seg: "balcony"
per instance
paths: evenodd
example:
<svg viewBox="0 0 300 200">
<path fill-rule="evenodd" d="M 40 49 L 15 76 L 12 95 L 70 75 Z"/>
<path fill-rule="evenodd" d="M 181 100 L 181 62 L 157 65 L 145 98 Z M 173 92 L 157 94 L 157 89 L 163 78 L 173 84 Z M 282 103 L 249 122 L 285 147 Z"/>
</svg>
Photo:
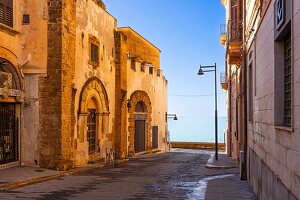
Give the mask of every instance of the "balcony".
<svg viewBox="0 0 300 200">
<path fill-rule="evenodd" d="M 227 0 L 221 0 L 221 3 L 225 6 L 227 4 Z"/>
<path fill-rule="evenodd" d="M 223 24 L 221 25 L 220 26 L 220 44 L 223 46 L 225 46 L 226 42 L 226 36 L 227 38 L 226 31 L 226 26 L 227 25 Z"/>
<path fill-rule="evenodd" d="M 220 74 L 220 78 L 221 88 L 224 90 L 228 90 L 228 84 L 227 77 L 225 72 L 221 72 Z"/>
<path fill-rule="evenodd" d="M 228 52 L 228 58 L 229 64 L 234 64 L 238 65 L 241 63 L 242 59 L 242 52 L 243 26 L 241 21 L 239 20 L 229 20 L 227 26 L 227 32 Z"/>
</svg>

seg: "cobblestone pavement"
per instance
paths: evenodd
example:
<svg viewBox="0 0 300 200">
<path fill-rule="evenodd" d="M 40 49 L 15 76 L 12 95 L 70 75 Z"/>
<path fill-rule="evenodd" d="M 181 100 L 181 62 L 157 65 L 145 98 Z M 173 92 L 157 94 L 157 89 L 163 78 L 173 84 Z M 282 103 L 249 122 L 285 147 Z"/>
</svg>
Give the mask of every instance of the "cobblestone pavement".
<svg viewBox="0 0 300 200">
<path fill-rule="evenodd" d="M 211 154 L 203 151 L 186 151 L 184 152 L 174 152 L 159 154 L 145 155 L 130 159 L 130 161 L 113 168 L 107 168 L 95 169 L 79 174 L 65 177 L 21 188 L 7 192 L 0 193 L 0 199 L 35 199 L 39 200 L 54 199 L 99 199 L 103 200 L 122 199 L 132 200 L 137 199 L 195 199 L 199 200 L 204 199 L 221 199 L 236 200 L 245 199 L 253 200 L 256 199 L 246 182 L 243 182 L 238 179 L 238 168 L 228 169 L 209 169 L 204 167 Z"/>
</svg>

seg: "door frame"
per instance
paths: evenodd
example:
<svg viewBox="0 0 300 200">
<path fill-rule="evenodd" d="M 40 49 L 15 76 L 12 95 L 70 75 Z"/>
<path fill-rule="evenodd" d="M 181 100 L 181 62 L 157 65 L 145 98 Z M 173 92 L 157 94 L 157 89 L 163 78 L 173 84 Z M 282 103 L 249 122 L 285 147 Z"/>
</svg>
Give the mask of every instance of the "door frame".
<svg viewBox="0 0 300 200">
<path fill-rule="evenodd" d="M 147 143 L 147 133 L 146 135 L 147 125 L 146 121 L 147 119 L 147 114 L 143 113 L 139 113 L 137 114 L 136 112 L 135 117 L 135 121 L 134 126 L 135 124 L 134 135 L 134 149 L 135 153 L 139 153 L 144 152 L 146 151 Z M 137 151 L 137 149 L 135 148 L 137 148 L 135 144 L 136 144 L 137 135 L 136 132 L 136 122 L 138 121 L 143 121 L 144 125 L 144 129 L 143 133 L 144 139 L 144 143 L 143 147 L 144 146 L 143 150 L 139 151 Z"/>
</svg>

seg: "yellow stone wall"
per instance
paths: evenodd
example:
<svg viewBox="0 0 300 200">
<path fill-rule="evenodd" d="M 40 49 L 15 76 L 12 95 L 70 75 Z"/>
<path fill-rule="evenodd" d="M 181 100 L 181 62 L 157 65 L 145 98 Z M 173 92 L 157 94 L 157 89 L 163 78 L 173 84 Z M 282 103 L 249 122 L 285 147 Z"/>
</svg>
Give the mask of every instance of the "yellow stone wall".
<svg viewBox="0 0 300 200">
<path fill-rule="evenodd" d="M 118 28 L 116 34 L 116 62 L 116 114 L 116 134 L 118 134 L 115 139 L 118 156 L 122 158 L 134 154 L 134 112 L 135 104 L 140 100 L 146 104 L 147 110 L 147 128 L 146 139 L 147 137 L 146 148 L 147 151 L 152 151 L 152 126 L 158 126 L 158 146 L 159 150 L 164 151 L 166 146 L 165 141 L 167 129 L 165 119 L 165 114 L 167 111 L 167 82 L 160 68 L 160 50 L 133 30 L 127 27 L 125 28 Z M 132 102 L 132 108 L 127 108 L 127 99 Z M 149 70 L 153 67 L 153 74 L 151 74 Z M 134 62 L 134 68 L 132 68 L 132 62 Z M 144 71 L 141 70 L 143 65 Z"/>
<path fill-rule="evenodd" d="M 125 27 L 121 28 L 118 28 L 118 32 L 119 31 L 126 35 L 128 43 L 127 44 L 128 55 L 131 57 L 141 61 L 150 63 L 157 69 L 161 68 L 160 67 L 160 50 L 156 47 L 150 42 L 139 34 L 129 27 Z"/>
<path fill-rule="evenodd" d="M 85 89 L 85 86 L 89 80 L 94 79 L 104 88 L 100 92 L 102 96 L 98 102 L 99 106 L 98 113 L 99 111 L 98 120 L 98 136 L 99 148 L 98 155 L 93 157 L 103 157 L 104 159 L 106 150 L 113 148 L 114 126 L 115 100 L 115 70 L 114 53 L 115 55 L 114 31 L 116 27 L 116 22 L 115 18 L 105 11 L 102 6 L 95 1 L 77 0 L 76 5 L 76 61 L 75 68 L 74 87 L 77 91 L 75 97 L 74 114 L 76 119 L 75 121 L 74 142 L 76 147 L 74 150 L 75 165 L 85 164 L 91 161 L 92 157 L 88 153 L 88 145 L 86 127 L 87 114 L 79 107 L 83 102 L 82 96 L 81 95 L 84 89 L 87 95 L 93 93 L 93 86 L 89 89 Z M 99 64 L 96 66 L 91 65 L 90 60 L 90 42 L 93 40 L 99 47 Z M 105 101 L 109 102 L 107 106 L 103 105 Z"/>
<path fill-rule="evenodd" d="M 0 57 L 5 59 L 12 63 L 19 74 L 24 96 L 21 100 L 22 104 L 18 104 L 18 108 L 20 111 L 17 117 L 19 118 L 20 152 L 20 161 L 24 164 L 33 164 L 39 160 L 38 140 L 39 120 L 38 80 L 40 76 L 46 73 L 47 59 L 47 25 L 48 15 L 47 0 L 32 1 L 14 1 L 13 10 L 13 27 L 9 27 L 3 24 L 0 24 Z M 30 24 L 22 24 L 22 18 L 23 14 L 28 14 L 30 17 Z M 6 101 L 0 97 L 0 101 Z"/>
</svg>

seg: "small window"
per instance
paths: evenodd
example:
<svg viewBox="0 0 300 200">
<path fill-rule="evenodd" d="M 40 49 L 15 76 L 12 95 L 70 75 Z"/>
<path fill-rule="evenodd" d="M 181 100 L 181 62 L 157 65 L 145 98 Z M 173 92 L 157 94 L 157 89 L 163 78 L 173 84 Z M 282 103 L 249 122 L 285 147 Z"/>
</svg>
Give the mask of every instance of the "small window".
<svg viewBox="0 0 300 200">
<path fill-rule="evenodd" d="M 161 75 L 161 70 L 159 69 L 156 71 L 156 74 L 159 78 Z"/>
<path fill-rule="evenodd" d="M 96 45 L 92 43 L 91 44 L 91 61 L 96 64 L 100 63 L 99 62 L 99 47 Z"/>
<path fill-rule="evenodd" d="M 30 15 L 28 14 L 23 14 L 23 18 L 22 23 L 25 24 L 30 24 Z"/>
<path fill-rule="evenodd" d="M 136 61 L 133 59 L 131 59 L 131 70 L 132 68 L 135 72 L 136 70 Z"/>
<path fill-rule="evenodd" d="M 143 63 L 141 65 L 141 71 L 144 72 L 145 72 L 145 65 L 147 64 Z"/>
<path fill-rule="evenodd" d="M 154 67 L 152 66 L 150 67 L 149 68 L 149 74 L 153 75 L 154 69 Z"/>
<path fill-rule="evenodd" d="M 13 27 L 13 0 L 0 0 L 0 23 L 4 24 L 8 26 Z"/>
</svg>

